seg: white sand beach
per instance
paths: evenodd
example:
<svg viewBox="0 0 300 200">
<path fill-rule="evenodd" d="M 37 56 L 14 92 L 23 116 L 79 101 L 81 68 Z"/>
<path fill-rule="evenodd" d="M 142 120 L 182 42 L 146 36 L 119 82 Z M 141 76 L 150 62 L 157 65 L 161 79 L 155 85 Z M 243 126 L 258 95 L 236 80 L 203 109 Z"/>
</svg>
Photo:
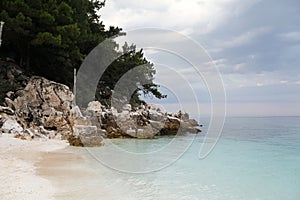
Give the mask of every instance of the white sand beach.
<svg viewBox="0 0 300 200">
<path fill-rule="evenodd" d="M 29 141 L 17 139 L 7 134 L 3 134 L 0 138 L 0 197 L 1 200 L 9 200 L 13 199 L 17 200 L 22 199 L 30 200 L 43 199 L 102 199 L 113 199 L 110 194 L 95 185 L 92 187 L 88 187 L 90 180 L 94 177 L 93 170 L 84 165 L 84 161 L 83 157 L 72 150 L 65 141 L 54 140 L 38 141 Z"/>
<path fill-rule="evenodd" d="M 0 195 L 2 200 L 15 199 L 53 199 L 54 192 L 55 190 L 52 185 L 51 182 L 46 179 L 36 175 L 36 168 L 35 163 L 42 159 L 42 154 L 64 148 L 68 145 L 66 142 L 53 140 L 51 141 L 27 141 L 13 138 L 9 135 L 3 134 L 0 138 L 0 183 L 1 181 L 0 190 Z"/>
</svg>

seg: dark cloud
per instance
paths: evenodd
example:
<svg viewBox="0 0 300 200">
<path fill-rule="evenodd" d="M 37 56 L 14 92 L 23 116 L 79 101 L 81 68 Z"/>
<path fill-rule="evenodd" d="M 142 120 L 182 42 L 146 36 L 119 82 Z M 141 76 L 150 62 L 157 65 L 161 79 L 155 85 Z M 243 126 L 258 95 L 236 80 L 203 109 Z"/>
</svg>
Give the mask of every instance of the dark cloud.
<svg viewBox="0 0 300 200">
<path fill-rule="evenodd" d="M 227 24 L 223 24 L 214 32 L 206 36 L 207 43 L 210 49 L 221 49 L 219 52 L 209 51 L 214 59 L 226 58 L 228 66 L 233 66 L 240 63 L 246 63 L 249 69 L 244 71 L 253 70 L 251 71 L 258 73 L 264 71 L 270 71 L 279 70 L 292 73 L 299 72 L 300 62 L 297 55 L 300 55 L 300 40 L 293 40 L 293 36 L 295 39 L 300 30 L 300 1 L 296 0 L 281 1 L 263 0 L 244 12 L 230 19 L 230 20 Z M 244 44 L 228 46 L 223 47 L 222 44 L 227 41 L 230 42 L 242 35 L 260 28 L 265 28 L 270 30 L 262 34 L 258 34 L 254 37 Z M 249 55 L 255 55 L 255 58 L 249 60 Z M 290 34 L 290 41 L 288 37 Z"/>
</svg>

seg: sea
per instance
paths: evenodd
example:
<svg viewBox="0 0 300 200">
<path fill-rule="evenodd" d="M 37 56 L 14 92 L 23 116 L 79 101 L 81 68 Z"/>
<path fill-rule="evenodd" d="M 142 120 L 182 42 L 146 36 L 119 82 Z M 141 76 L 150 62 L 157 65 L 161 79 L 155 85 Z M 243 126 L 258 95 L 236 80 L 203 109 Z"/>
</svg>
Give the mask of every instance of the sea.
<svg viewBox="0 0 300 200">
<path fill-rule="evenodd" d="M 85 191 L 84 187 L 104 190 L 113 195 L 112 199 L 127 200 L 223 200 L 300 200 L 300 117 L 227 117 L 220 137 L 211 152 L 204 158 L 198 157 L 209 127 L 209 118 L 203 118 L 201 122 L 204 126 L 201 133 L 197 135 L 188 133 L 178 136 L 159 137 L 152 140 L 123 139 L 107 140 L 105 145 L 101 147 L 76 150 L 85 157 L 85 166 L 93 171 L 94 176 L 83 183 L 81 193 L 90 193 L 82 196 L 91 199 L 106 199 L 102 197 L 97 198 L 91 189 Z"/>
</svg>

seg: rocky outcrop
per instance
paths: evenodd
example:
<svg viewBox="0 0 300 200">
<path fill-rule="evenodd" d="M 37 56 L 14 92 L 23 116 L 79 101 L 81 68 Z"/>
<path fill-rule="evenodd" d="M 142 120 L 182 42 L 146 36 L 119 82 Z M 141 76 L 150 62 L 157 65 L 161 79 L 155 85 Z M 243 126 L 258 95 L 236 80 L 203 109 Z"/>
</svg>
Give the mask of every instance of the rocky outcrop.
<svg viewBox="0 0 300 200">
<path fill-rule="evenodd" d="M 169 113 L 162 111 L 154 105 L 141 106 L 133 110 L 129 104 L 124 105 L 122 112 L 118 112 L 115 108 L 107 109 L 98 102 L 94 102 L 90 102 L 85 112 L 86 116 L 88 116 L 91 120 L 92 124 L 101 130 L 106 130 L 106 132 L 103 132 L 104 136 L 110 138 L 124 138 L 128 137 L 130 138 L 149 139 L 153 138 L 157 135 L 183 134 L 188 132 L 192 133 L 196 133 L 201 132 L 198 125 L 197 121 L 193 119 L 189 119 L 189 115 L 183 111 L 179 111 L 175 113 Z"/>
<path fill-rule="evenodd" d="M 95 145 L 95 141 L 99 141 L 100 139 L 91 138 L 93 142 L 87 142 L 90 135 L 87 135 L 87 139 L 83 135 L 79 138 L 75 128 L 75 124 L 85 121 L 82 116 L 78 107 L 72 105 L 73 96 L 72 93 L 67 86 L 46 79 L 41 77 L 32 77 L 28 82 L 25 88 L 17 91 L 18 92 L 9 92 L 5 100 L 6 107 L 0 107 L 1 121 L 0 127 L 2 132 L 10 133 L 21 139 L 46 138 L 51 139 L 65 139 L 71 141 L 70 138 L 81 140 L 85 140 L 85 143 Z M 87 122 L 87 125 L 91 125 L 91 122 Z M 90 131 L 87 129 L 86 134 Z"/>
<path fill-rule="evenodd" d="M 62 139 L 66 139 L 69 134 L 70 136 L 73 132 L 72 123 L 73 120 L 70 112 L 73 98 L 72 94 L 67 86 L 50 81 L 44 78 L 38 77 L 32 77 L 29 81 L 25 88 L 16 92 L 16 93 L 10 96 L 16 97 L 12 99 L 8 98 L 5 99 L 6 104 L 12 108 L 21 125 L 24 129 L 33 128 L 37 128 L 41 126 L 48 131 L 58 131 L 61 135 Z"/>
<path fill-rule="evenodd" d="M 101 146 L 103 141 L 101 134 L 97 131 L 97 127 L 96 126 L 92 126 L 78 125 L 76 126 L 75 127 L 75 134 L 71 135 L 68 139 L 70 145 L 75 146 L 79 146 L 83 147 L 86 146 L 90 147 L 97 146 Z"/>
<path fill-rule="evenodd" d="M 114 108 L 107 108 L 96 101 L 90 102 L 85 110 L 80 110 L 79 107 L 73 105 L 73 97 L 72 93 L 67 86 L 51 81 L 41 77 L 31 77 L 24 89 L 7 93 L 5 100 L 6 107 L 0 107 L 0 131 L 13 134 L 17 137 L 23 139 L 45 138 L 52 139 L 64 139 L 69 141 L 70 145 L 79 146 L 97 146 L 102 145 L 102 137 L 111 138 L 130 138 L 151 139 L 158 135 L 183 134 L 187 132 L 194 133 L 200 132 L 197 121 L 189 118 L 188 114 L 182 111 L 174 113 L 168 113 L 158 108 L 154 105 L 142 105 L 134 109 L 128 104 L 124 105 L 120 111 Z"/>
</svg>

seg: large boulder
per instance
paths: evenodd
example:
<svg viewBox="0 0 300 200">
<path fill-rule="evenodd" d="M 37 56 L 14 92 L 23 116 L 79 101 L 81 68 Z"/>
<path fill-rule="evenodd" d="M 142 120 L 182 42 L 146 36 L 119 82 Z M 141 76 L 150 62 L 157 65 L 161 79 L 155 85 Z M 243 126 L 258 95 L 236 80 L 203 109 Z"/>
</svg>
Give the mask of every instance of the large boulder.
<svg viewBox="0 0 300 200">
<path fill-rule="evenodd" d="M 149 122 L 154 132 L 158 133 L 163 129 L 165 125 L 164 121 L 159 121 L 149 120 Z"/>
<path fill-rule="evenodd" d="M 15 134 L 19 134 L 23 133 L 23 128 L 21 126 L 15 119 L 11 118 L 6 118 L 8 119 L 3 120 L 3 123 L 1 127 L 1 132 L 6 133 Z"/>
<path fill-rule="evenodd" d="M 119 129 L 123 132 L 125 136 L 142 139 L 149 139 L 154 138 L 154 137 L 157 133 L 157 131 L 153 130 L 149 122 L 142 114 L 137 112 L 127 113 L 129 111 L 124 111 L 121 113 L 117 114 L 116 118 L 116 122 Z"/>
<path fill-rule="evenodd" d="M 126 132 L 127 135 L 133 138 L 146 139 L 153 139 L 157 132 L 154 132 L 156 131 L 152 129 L 151 125 L 148 125 L 134 129 L 127 129 Z"/>
<path fill-rule="evenodd" d="M 103 128 L 102 127 L 102 106 L 100 102 L 97 101 L 93 101 L 89 103 L 87 108 L 85 112 L 85 115 L 91 123 L 91 124 L 95 126 L 99 129 Z"/>
<path fill-rule="evenodd" d="M 25 129 L 30 128 L 37 128 L 43 126 L 46 130 L 59 132 L 62 136 L 62 139 L 67 139 L 67 137 L 73 133 L 73 127 L 74 123 L 73 118 L 71 112 L 73 96 L 72 93 L 67 86 L 46 79 L 41 77 L 32 77 L 27 84 L 25 88 L 14 93 L 11 97 L 15 97 L 12 99 L 6 98 L 7 103 L 14 111 L 16 116 L 20 122 L 21 126 Z"/>
<path fill-rule="evenodd" d="M 101 135 L 97 130 L 97 127 L 95 126 L 86 126 L 76 125 L 75 128 L 75 134 L 74 134 L 68 138 L 70 145 L 75 146 L 90 147 L 99 146 L 103 145 L 103 139 Z"/>
<path fill-rule="evenodd" d="M 165 120 L 164 127 L 160 130 L 160 134 L 162 135 L 177 134 L 177 133 L 180 128 L 181 123 L 180 119 L 176 118 L 177 117 L 172 117 L 168 116 L 166 122 Z"/>
</svg>

